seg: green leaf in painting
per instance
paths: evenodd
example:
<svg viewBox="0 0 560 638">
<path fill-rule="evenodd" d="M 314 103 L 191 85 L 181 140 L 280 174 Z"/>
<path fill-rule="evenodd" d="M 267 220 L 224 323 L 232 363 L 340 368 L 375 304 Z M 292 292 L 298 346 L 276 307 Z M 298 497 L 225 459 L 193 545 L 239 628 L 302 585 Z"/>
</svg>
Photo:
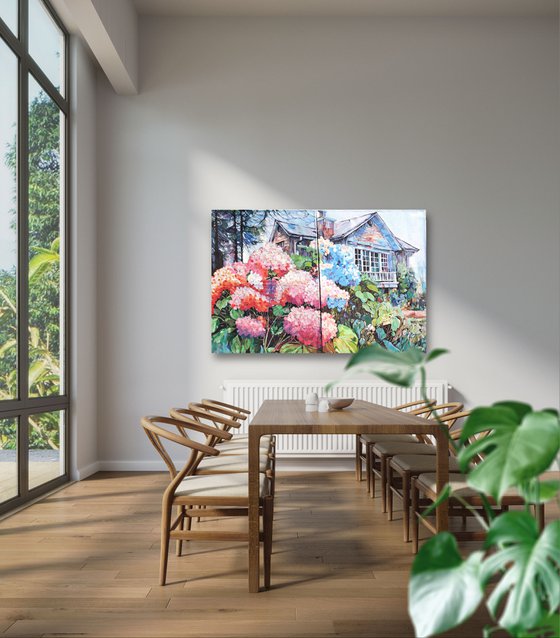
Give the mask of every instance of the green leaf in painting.
<svg viewBox="0 0 560 638">
<path fill-rule="evenodd" d="M 220 310 L 224 309 L 227 306 L 228 302 L 228 300 L 226 299 L 219 299 L 215 304 L 219 311 Z"/>
<path fill-rule="evenodd" d="M 289 343 L 281 346 L 280 351 L 281 353 L 292 354 L 299 354 L 304 352 L 302 344 L 298 343 Z"/>
<path fill-rule="evenodd" d="M 211 331 L 212 333 L 216 332 L 217 329 L 219 325 L 219 318 L 217 317 L 212 317 L 211 322 Z"/>
<path fill-rule="evenodd" d="M 231 343 L 231 349 L 232 353 L 238 353 L 236 354 L 243 352 L 242 342 L 241 341 L 240 337 L 236 335 L 232 340 Z"/>
<path fill-rule="evenodd" d="M 463 561 L 457 547 L 457 542 L 453 535 L 447 532 L 443 532 L 428 540 L 420 549 L 413 563 L 409 585 L 409 613 L 415 629 L 416 636 L 420 638 L 434 635 L 458 626 L 474 613 L 483 599 L 483 590 L 480 577 L 481 566 L 484 553 L 480 551 L 472 553 L 467 560 Z"/>
<path fill-rule="evenodd" d="M 469 485 L 478 491 L 484 492 L 499 501 L 510 486 L 526 482 L 536 477 L 548 468 L 560 450 L 560 424 L 557 417 L 547 412 L 528 412 L 502 404 L 497 406 L 478 408 L 473 411 L 463 427 L 460 439 L 464 442 L 477 433 L 489 431 L 488 435 L 462 448 L 459 454 L 459 462 L 462 470 L 466 471 L 470 461 L 480 453 L 484 458 L 468 474 Z"/>
<path fill-rule="evenodd" d="M 280 317 L 285 316 L 290 313 L 290 309 L 279 305 L 276 305 L 272 307 L 272 312 L 275 317 Z"/>
<path fill-rule="evenodd" d="M 352 329 L 342 324 L 338 326 L 338 336 L 333 339 L 334 350 L 338 353 L 354 353 L 358 352 L 358 337 Z"/>
<path fill-rule="evenodd" d="M 557 575 L 560 568 L 560 520 L 554 521 L 547 526 L 540 535 L 534 518 L 528 512 L 512 511 L 495 518 L 488 532 L 485 544 L 486 548 L 495 547 L 498 551 L 489 555 L 483 564 L 482 572 L 483 582 L 487 582 L 496 574 L 503 574 L 488 600 L 487 605 L 494 618 L 502 610 L 498 622 L 514 635 L 525 628 L 538 626 L 544 617 L 557 610 L 560 603 L 560 580 Z M 504 608 L 503 603 L 506 596 L 507 600 Z"/>
</svg>

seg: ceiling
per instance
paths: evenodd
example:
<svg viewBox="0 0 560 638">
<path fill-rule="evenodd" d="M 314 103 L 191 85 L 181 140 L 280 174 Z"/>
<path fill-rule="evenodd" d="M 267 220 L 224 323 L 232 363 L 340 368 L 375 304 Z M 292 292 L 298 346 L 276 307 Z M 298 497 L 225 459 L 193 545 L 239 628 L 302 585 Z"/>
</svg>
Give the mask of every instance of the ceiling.
<svg viewBox="0 0 560 638">
<path fill-rule="evenodd" d="M 446 17 L 490 17 L 505 16 L 518 17 L 541 16 L 558 16 L 559 0 L 133 0 L 140 14 L 168 16 L 180 16 L 265 17 L 269 16 L 318 17 L 364 17 L 369 16 L 420 17 L 424 16 L 429 17 L 439 16 Z"/>
</svg>

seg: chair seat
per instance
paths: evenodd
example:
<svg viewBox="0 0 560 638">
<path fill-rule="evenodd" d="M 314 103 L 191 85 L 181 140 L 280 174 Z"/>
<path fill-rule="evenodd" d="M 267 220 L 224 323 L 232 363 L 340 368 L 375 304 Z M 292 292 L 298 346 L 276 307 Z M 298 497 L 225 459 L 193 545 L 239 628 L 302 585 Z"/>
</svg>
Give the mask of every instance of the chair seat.
<svg viewBox="0 0 560 638">
<path fill-rule="evenodd" d="M 248 472 L 248 455 L 239 454 L 241 455 L 222 455 L 214 457 L 205 457 L 195 472 L 199 475 L 202 474 L 208 474 L 220 472 Z M 270 462 L 267 456 L 261 455 L 259 466 L 259 472 L 265 472 Z"/>
<path fill-rule="evenodd" d="M 436 455 L 436 447 L 419 442 L 415 443 L 411 442 L 400 442 L 388 441 L 381 443 L 376 443 L 373 448 L 373 450 L 381 455 L 394 456 L 398 454 L 409 454 Z"/>
<path fill-rule="evenodd" d="M 234 434 L 232 439 L 222 442 L 225 444 L 240 442 L 248 443 L 249 438 L 249 434 Z M 272 435 L 265 435 L 261 437 L 260 444 L 263 445 L 270 445 L 272 439 Z"/>
<path fill-rule="evenodd" d="M 464 498 L 474 497 L 478 497 L 479 493 L 467 485 L 467 477 L 462 474 L 450 474 L 449 481 L 453 493 Z M 422 473 L 417 479 L 417 484 L 420 489 L 426 489 L 437 494 L 436 473 Z M 518 500 L 523 504 L 523 500 L 515 489 L 511 488 L 505 492 L 503 497 L 512 500 Z M 488 497 L 491 504 L 495 504 L 494 500 Z"/>
<path fill-rule="evenodd" d="M 407 472 L 412 472 L 421 473 L 434 471 L 436 468 L 436 457 L 432 455 L 413 454 L 401 455 L 400 454 L 393 457 L 390 463 L 391 467 Z M 449 472 L 459 472 L 460 470 L 459 463 L 455 457 L 449 457 Z"/>
<path fill-rule="evenodd" d="M 408 442 L 419 442 L 416 436 L 409 434 L 364 434 L 360 436 L 361 440 L 366 443 L 371 443 L 391 441 Z"/>
<path fill-rule="evenodd" d="M 180 483 L 175 492 L 175 497 L 191 497 L 195 499 L 200 498 L 224 499 L 235 498 L 248 498 L 248 477 L 247 473 L 234 473 L 230 474 L 202 475 L 189 476 Z M 262 472 L 259 476 L 259 488 L 261 497 L 266 496 L 266 477 Z"/>
<path fill-rule="evenodd" d="M 248 454 L 248 446 L 247 442 L 234 442 L 232 439 L 231 442 L 224 442 L 216 444 L 216 449 L 220 450 L 220 454 Z M 261 443 L 259 447 L 261 454 L 266 453 L 270 450 L 270 445 L 266 443 Z"/>
</svg>

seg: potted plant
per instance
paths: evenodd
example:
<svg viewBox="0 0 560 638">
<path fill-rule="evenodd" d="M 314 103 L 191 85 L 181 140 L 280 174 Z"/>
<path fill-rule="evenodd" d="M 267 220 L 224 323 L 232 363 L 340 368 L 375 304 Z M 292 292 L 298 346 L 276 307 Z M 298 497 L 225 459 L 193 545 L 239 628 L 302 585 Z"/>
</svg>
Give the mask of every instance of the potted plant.
<svg viewBox="0 0 560 638">
<path fill-rule="evenodd" d="M 487 505 L 492 500 L 498 504 L 506 490 L 516 488 L 526 503 L 524 510 L 497 513 L 488 505 L 486 520 L 480 519 L 487 530 L 483 547 L 463 559 L 453 535 L 447 531 L 435 535 L 421 547 L 412 565 L 408 591 L 410 616 L 418 637 L 434 636 L 458 626 L 471 617 L 483 601 L 496 624 L 484 628 L 484 638 L 499 630 L 515 638 L 557 638 L 560 634 L 560 520 L 551 521 L 541 532 L 529 511 L 530 505 L 558 499 L 560 481 L 544 481 L 539 479 L 557 457 L 560 447 L 560 424 L 558 411 L 553 409 L 535 410 L 528 404 L 515 401 L 502 401 L 492 405 L 473 409 L 464 425 L 456 451 L 462 472 L 466 475 L 469 486 L 476 490 Z M 416 349 L 393 353 L 375 345 L 359 351 L 349 361 L 345 369 L 365 371 L 393 384 L 409 388 L 419 376 L 423 395 L 426 399 L 426 365 L 448 351 L 439 348 L 426 354 Z M 452 494 L 448 484 L 432 507 L 437 506 Z M 481 431 L 489 433 L 469 446 L 468 439 Z M 482 461 L 471 467 L 470 462 L 475 454 L 482 455 Z"/>
</svg>

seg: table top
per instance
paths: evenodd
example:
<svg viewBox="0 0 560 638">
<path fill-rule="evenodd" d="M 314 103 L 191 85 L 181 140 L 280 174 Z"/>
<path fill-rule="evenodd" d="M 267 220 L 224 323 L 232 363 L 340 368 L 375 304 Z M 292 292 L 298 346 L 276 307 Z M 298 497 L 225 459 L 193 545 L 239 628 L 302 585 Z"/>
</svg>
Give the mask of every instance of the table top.
<svg viewBox="0 0 560 638">
<path fill-rule="evenodd" d="M 259 434 L 274 433 L 285 434 L 304 433 L 316 434 L 373 433 L 421 433 L 434 434 L 438 429 L 438 425 L 420 417 L 366 401 L 356 400 L 346 409 L 327 412 L 306 412 L 305 401 L 295 400 L 265 400 L 253 418 L 248 430 Z"/>
</svg>

